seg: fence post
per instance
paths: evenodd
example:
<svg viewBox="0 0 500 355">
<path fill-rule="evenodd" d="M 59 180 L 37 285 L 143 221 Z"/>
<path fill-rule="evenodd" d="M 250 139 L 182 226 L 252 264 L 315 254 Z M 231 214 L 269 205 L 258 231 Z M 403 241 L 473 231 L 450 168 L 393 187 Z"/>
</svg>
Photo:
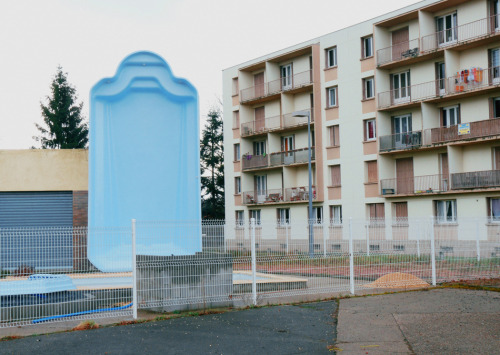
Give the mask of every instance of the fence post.
<svg viewBox="0 0 500 355">
<path fill-rule="evenodd" d="M 478 263 L 480 260 L 480 246 L 479 229 L 479 219 L 476 218 L 476 240 L 477 258 Z"/>
<path fill-rule="evenodd" d="M 133 315 L 133 319 L 136 320 L 137 318 L 137 307 L 138 309 L 137 300 L 137 281 L 136 258 L 136 220 L 132 218 L 132 268 L 133 286 L 132 290 L 133 292 L 132 299 Z"/>
<path fill-rule="evenodd" d="M 328 227 L 329 227 L 327 222 L 325 218 L 323 221 L 323 255 L 326 259 L 327 249 L 327 238 L 329 233 L 328 232 Z"/>
<path fill-rule="evenodd" d="M 353 249 L 353 245 L 352 224 L 352 217 L 350 217 L 349 222 L 349 242 L 350 262 L 350 291 L 353 296 L 355 292 L 354 277 L 354 264 Z"/>
<path fill-rule="evenodd" d="M 252 297 L 253 305 L 256 306 L 257 304 L 257 300 L 256 279 L 256 263 L 255 236 L 255 218 L 251 218 L 251 227 L 250 225 L 251 231 L 251 256 L 252 278 Z"/>
<path fill-rule="evenodd" d="M 420 257 L 420 244 L 419 242 L 420 238 L 421 228 L 420 221 L 418 220 L 416 220 L 417 228 L 417 255 L 419 259 Z"/>
<path fill-rule="evenodd" d="M 436 287 L 436 268 L 435 249 L 435 245 L 434 224 L 434 219 L 431 215 L 430 220 L 430 227 L 431 255 L 431 259 L 432 279 L 432 285 Z"/>
<path fill-rule="evenodd" d="M 366 242 L 367 254 L 367 256 L 370 256 L 369 239 L 369 224 L 367 223 L 365 223 Z"/>
</svg>

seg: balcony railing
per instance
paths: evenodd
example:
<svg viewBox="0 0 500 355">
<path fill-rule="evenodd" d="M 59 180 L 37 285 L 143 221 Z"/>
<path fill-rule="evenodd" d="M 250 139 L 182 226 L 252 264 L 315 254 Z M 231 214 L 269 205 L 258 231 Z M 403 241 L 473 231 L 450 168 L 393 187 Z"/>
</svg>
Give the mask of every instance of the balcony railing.
<svg viewBox="0 0 500 355">
<path fill-rule="evenodd" d="M 426 193 L 437 193 L 449 191 L 450 188 L 448 175 L 439 174 L 435 175 L 420 176 L 410 177 L 406 177 L 391 179 L 382 179 L 380 183 L 382 195 L 410 195 Z"/>
<path fill-rule="evenodd" d="M 389 135 L 379 137 L 380 147 L 380 152 L 384 152 L 394 150 L 414 149 L 419 148 L 422 144 L 422 131 L 414 131 L 410 132 L 400 133 Z"/>
<path fill-rule="evenodd" d="M 294 188 L 276 189 L 270 189 L 263 191 L 252 191 L 243 193 L 243 204 L 248 205 L 262 204 L 277 203 L 287 202 L 308 201 L 309 198 L 308 189 L 307 187 L 292 187 Z M 316 200 L 316 190 L 313 185 L 313 200 Z"/>
<path fill-rule="evenodd" d="M 489 17 L 441 31 L 436 32 L 430 35 L 425 36 L 421 38 L 420 48 L 423 53 L 436 50 L 445 47 L 460 44 L 464 42 L 469 41 L 490 35 L 495 33 L 500 29 L 499 22 L 499 15 L 495 15 L 490 17 Z"/>
<path fill-rule="evenodd" d="M 283 115 L 283 124 L 285 128 L 296 127 L 296 126 L 307 125 L 308 120 L 307 117 L 301 117 L 293 116 L 293 112 L 288 114 Z M 308 109 L 300 110 L 296 110 L 299 111 L 309 111 L 311 116 L 310 118 L 311 122 L 314 122 L 314 113 L 312 109 L 310 108 L 306 108 Z"/>
<path fill-rule="evenodd" d="M 423 145 L 436 144 L 475 138 L 487 138 L 485 137 L 500 135 L 500 118 L 492 119 L 472 122 L 461 125 L 455 125 L 448 127 L 442 127 L 429 129 L 425 130 Z M 462 131 L 458 129 L 462 127 Z"/>
<path fill-rule="evenodd" d="M 273 116 L 275 117 L 264 118 L 266 119 L 247 122 L 241 124 L 241 128 L 240 133 L 242 137 L 250 136 L 264 133 L 281 128 L 281 116 Z"/>
<path fill-rule="evenodd" d="M 267 97 L 280 93 L 282 91 L 287 91 L 303 87 L 313 83 L 313 75 L 312 70 L 308 70 L 293 75 L 289 77 L 285 77 L 267 82 L 262 84 L 243 89 L 240 92 L 240 102 L 245 102 Z"/>
<path fill-rule="evenodd" d="M 303 148 L 284 152 L 279 152 L 270 154 L 270 165 L 273 166 L 292 165 L 290 164 L 308 163 L 308 148 Z M 311 147 L 311 160 L 315 160 L 315 152 L 314 147 Z"/>
<path fill-rule="evenodd" d="M 496 86 L 500 85 L 500 67 L 494 67 L 486 69 L 476 69 L 472 71 L 464 70 L 451 77 L 404 87 L 383 92 L 378 94 L 378 108 L 382 109 L 394 106 L 405 105 L 448 95 L 463 93 L 491 86 Z"/>
<path fill-rule="evenodd" d="M 259 168 L 268 167 L 269 165 L 269 155 L 256 155 L 244 154 L 242 157 L 242 169 L 245 170 Z"/>
<path fill-rule="evenodd" d="M 466 189 L 485 188 L 496 187 L 500 187 L 500 170 L 491 170 L 487 171 L 479 171 L 473 172 L 457 173 L 451 174 L 451 186 L 453 190 Z"/>
<path fill-rule="evenodd" d="M 419 39 L 415 39 L 413 40 L 399 43 L 389 47 L 381 49 L 377 51 L 377 65 L 381 65 L 387 63 L 404 59 L 418 56 L 420 54 L 419 45 Z"/>
</svg>

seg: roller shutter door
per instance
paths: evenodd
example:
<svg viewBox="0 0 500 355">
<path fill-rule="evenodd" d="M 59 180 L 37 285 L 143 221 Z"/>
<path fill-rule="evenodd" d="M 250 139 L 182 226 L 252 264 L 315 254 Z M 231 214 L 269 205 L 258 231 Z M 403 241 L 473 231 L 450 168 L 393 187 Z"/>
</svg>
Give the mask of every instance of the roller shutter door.
<svg viewBox="0 0 500 355">
<path fill-rule="evenodd" d="M 67 268 L 72 266 L 72 227 L 73 221 L 72 192 L 0 192 L 0 267 L 12 270 L 22 266 L 37 270 Z"/>
</svg>

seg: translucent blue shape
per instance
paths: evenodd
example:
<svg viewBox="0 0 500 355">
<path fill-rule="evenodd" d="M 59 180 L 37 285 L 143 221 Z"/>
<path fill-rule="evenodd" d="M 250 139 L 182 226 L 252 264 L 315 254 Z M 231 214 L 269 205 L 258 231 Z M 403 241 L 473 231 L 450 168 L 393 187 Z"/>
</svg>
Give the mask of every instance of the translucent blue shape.
<svg viewBox="0 0 500 355">
<path fill-rule="evenodd" d="M 169 66 L 163 58 L 151 52 L 136 52 L 125 58 L 120 65 L 114 77 L 102 79 L 91 89 L 90 108 L 89 193 L 89 212 L 88 259 L 103 272 L 131 271 L 131 239 L 129 233 L 105 233 L 106 227 L 129 227 L 132 219 L 147 221 L 166 221 L 189 222 L 189 236 L 183 224 L 175 225 L 150 239 L 138 227 L 137 240 L 137 253 L 144 255 L 190 255 L 201 250 L 201 228 L 198 95 L 196 90 L 188 81 L 174 77 Z"/>
</svg>

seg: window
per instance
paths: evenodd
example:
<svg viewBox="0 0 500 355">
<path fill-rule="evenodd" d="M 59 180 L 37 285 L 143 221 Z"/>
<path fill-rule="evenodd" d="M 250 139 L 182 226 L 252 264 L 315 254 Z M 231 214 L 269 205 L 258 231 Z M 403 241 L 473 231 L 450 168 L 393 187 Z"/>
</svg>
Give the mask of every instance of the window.
<svg viewBox="0 0 500 355">
<path fill-rule="evenodd" d="M 393 204 L 394 210 L 395 220 L 395 224 L 405 224 L 405 226 L 408 222 L 408 211 L 407 202 L 397 202 Z"/>
<path fill-rule="evenodd" d="M 364 100 L 374 98 L 374 79 L 373 77 L 371 78 L 367 78 L 363 79 L 363 98 Z"/>
<path fill-rule="evenodd" d="M 253 217 L 255 220 L 255 224 L 257 225 L 261 225 L 261 210 L 249 210 L 249 214 L 250 222 Z"/>
<path fill-rule="evenodd" d="M 489 198 L 488 201 L 488 215 L 490 222 L 500 222 L 500 198 Z"/>
<path fill-rule="evenodd" d="M 235 177 L 235 194 L 241 194 L 241 177 Z"/>
<path fill-rule="evenodd" d="M 320 224 L 322 223 L 323 215 L 322 207 L 313 207 L 312 212 L 313 212 L 312 221 L 313 224 Z"/>
<path fill-rule="evenodd" d="M 392 118 L 392 132 L 393 134 L 391 143 L 395 149 L 403 149 L 415 145 L 419 144 L 421 137 L 417 134 L 414 138 L 411 134 L 412 130 L 412 119 L 411 115 L 403 115 L 401 116 L 396 116 Z"/>
<path fill-rule="evenodd" d="M 255 175 L 254 180 L 255 188 L 257 196 L 257 201 L 258 203 L 262 203 L 266 201 L 267 189 L 267 175 Z"/>
<path fill-rule="evenodd" d="M 337 105 L 337 87 L 332 87 L 327 89 L 327 107 L 336 107 Z"/>
<path fill-rule="evenodd" d="M 238 143 L 236 144 L 234 144 L 234 161 L 239 161 L 240 159 L 240 144 Z"/>
<path fill-rule="evenodd" d="M 328 127 L 329 137 L 329 146 L 331 147 L 335 147 L 340 146 L 339 137 L 339 125 L 334 125 L 336 126 L 332 126 Z"/>
<path fill-rule="evenodd" d="M 257 156 L 258 155 L 264 155 L 265 157 L 266 151 L 266 142 L 264 141 L 255 141 L 257 142 L 253 142 L 253 154 Z"/>
<path fill-rule="evenodd" d="M 496 97 L 498 98 L 492 98 L 490 104 L 490 117 L 493 118 L 500 118 L 500 97 Z"/>
<path fill-rule="evenodd" d="M 331 186 L 334 187 L 340 187 L 341 185 L 341 169 L 340 165 L 334 165 L 330 167 L 331 181 Z"/>
<path fill-rule="evenodd" d="M 370 224 L 384 224 L 385 215 L 384 204 L 385 203 L 376 203 L 372 204 L 367 204 L 369 211 Z"/>
<path fill-rule="evenodd" d="M 492 84 L 499 84 L 500 82 L 500 49 L 496 48 L 498 49 L 494 49 L 490 50 L 491 76 Z"/>
<path fill-rule="evenodd" d="M 278 225 L 280 226 L 289 225 L 290 223 L 290 209 L 288 208 L 279 208 L 278 210 L 277 208 L 277 213 Z"/>
<path fill-rule="evenodd" d="M 239 128 L 240 126 L 239 111 L 234 111 L 233 114 L 233 128 Z"/>
<path fill-rule="evenodd" d="M 445 84 L 446 80 L 445 67 L 445 63 L 443 62 L 438 62 L 440 63 L 436 63 L 436 77 L 438 90 L 438 94 L 440 95 L 444 95 L 445 93 Z"/>
<path fill-rule="evenodd" d="M 326 68 L 331 68 L 337 66 L 337 47 L 333 47 L 326 50 Z"/>
<path fill-rule="evenodd" d="M 232 79 L 232 96 L 234 96 L 238 95 L 239 89 L 239 87 L 238 78 L 236 77 Z"/>
<path fill-rule="evenodd" d="M 395 74 L 391 74 L 392 77 L 391 82 L 392 95 L 393 103 L 398 104 L 408 102 L 410 99 L 410 87 L 411 83 L 409 70 L 404 72 Z"/>
<path fill-rule="evenodd" d="M 371 36 L 366 37 L 362 38 L 362 59 L 367 58 L 373 56 L 373 37 Z"/>
<path fill-rule="evenodd" d="M 334 206 L 330 206 L 330 216 L 331 224 L 336 225 L 342 224 L 342 206 L 340 205 L 332 205 Z"/>
<path fill-rule="evenodd" d="M 367 161 L 366 164 L 366 175 L 367 177 L 366 182 L 369 183 L 378 183 L 378 175 L 377 162 L 376 160 L 374 161 Z"/>
<path fill-rule="evenodd" d="M 456 223 L 457 219 L 457 211 L 456 200 L 442 200 L 440 201 L 435 201 L 436 211 L 436 215 L 437 223 Z"/>
<path fill-rule="evenodd" d="M 244 224 L 244 211 L 235 211 L 235 216 L 236 226 L 243 226 Z"/>
<path fill-rule="evenodd" d="M 498 31 L 499 29 L 500 31 L 500 0 L 493 0 L 491 3 L 492 10 L 489 14 L 494 16 L 494 22 L 493 20 L 494 25 L 494 29 Z"/>
<path fill-rule="evenodd" d="M 376 139 L 376 120 L 374 119 L 370 119 L 372 120 L 368 120 L 364 121 L 364 137 L 365 141 L 372 141 Z"/>
<path fill-rule="evenodd" d="M 280 67 L 282 90 L 284 90 L 291 89 L 292 85 L 292 65 L 291 63 Z"/>
<path fill-rule="evenodd" d="M 443 127 L 447 127 L 454 126 L 460 123 L 460 113 L 459 106 L 458 105 L 454 106 L 446 107 L 442 108 L 442 125 Z"/>
<path fill-rule="evenodd" d="M 436 20 L 437 34 L 438 44 L 441 46 L 451 44 L 457 41 L 457 13 L 452 13 L 454 14 L 450 14 L 443 16 L 437 17 Z"/>
</svg>

